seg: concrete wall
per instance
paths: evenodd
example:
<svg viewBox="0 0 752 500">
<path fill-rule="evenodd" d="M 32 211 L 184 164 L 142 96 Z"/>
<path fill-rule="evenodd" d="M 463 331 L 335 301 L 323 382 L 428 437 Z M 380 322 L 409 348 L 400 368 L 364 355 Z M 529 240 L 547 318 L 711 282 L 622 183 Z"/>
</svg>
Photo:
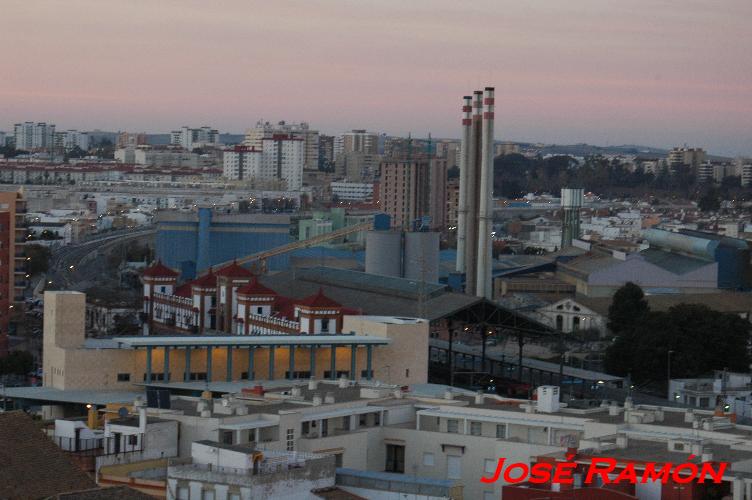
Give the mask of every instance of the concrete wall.
<svg viewBox="0 0 752 500">
<path fill-rule="evenodd" d="M 391 342 L 387 348 L 374 348 L 373 361 L 374 379 L 393 384 L 402 385 L 427 383 L 428 359 L 429 323 L 423 320 L 417 320 L 370 316 L 344 316 L 343 331 L 354 331 L 363 335 L 390 338 Z"/>
</svg>

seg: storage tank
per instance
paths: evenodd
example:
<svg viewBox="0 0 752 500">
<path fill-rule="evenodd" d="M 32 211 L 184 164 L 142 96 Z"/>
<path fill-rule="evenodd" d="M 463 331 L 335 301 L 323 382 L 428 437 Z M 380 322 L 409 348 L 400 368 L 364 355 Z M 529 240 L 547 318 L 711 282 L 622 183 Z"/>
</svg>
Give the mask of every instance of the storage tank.
<svg viewBox="0 0 752 500">
<path fill-rule="evenodd" d="M 405 234 L 405 248 L 403 265 L 405 278 L 430 283 L 438 283 L 439 279 L 439 233 L 435 232 L 409 232 Z"/>
<path fill-rule="evenodd" d="M 366 236 L 366 244 L 365 269 L 366 273 L 400 277 L 402 273 L 402 235 L 401 231 L 369 231 Z"/>
</svg>

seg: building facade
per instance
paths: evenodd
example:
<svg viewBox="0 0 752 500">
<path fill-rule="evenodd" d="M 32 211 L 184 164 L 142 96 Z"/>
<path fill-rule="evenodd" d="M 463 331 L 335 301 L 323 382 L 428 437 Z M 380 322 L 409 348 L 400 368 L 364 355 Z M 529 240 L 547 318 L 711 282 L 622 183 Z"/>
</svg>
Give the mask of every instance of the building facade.
<svg viewBox="0 0 752 500">
<path fill-rule="evenodd" d="M 14 125 L 14 137 L 16 149 L 30 152 L 42 150 L 49 150 L 54 147 L 55 135 L 55 125 L 42 122 L 37 123 L 33 122 L 26 122 L 22 123 L 18 123 Z"/>
<path fill-rule="evenodd" d="M 191 277 L 206 270 L 211 266 L 290 243 L 289 229 L 290 219 L 288 215 L 274 214 L 215 213 L 211 208 L 200 208 L 192 212 L 164 211 L 157 214 L 154 221 L 157 227 L 156 244 L 156 257 L 167 266 L 181 270 L 182 276 Z M 281 269 L 287 266 L 287 255 L 280 255 L 269 259 L 266 264 L 269 269 Z"/>
<path fill-rule="evenodd" d="M 446 198 L 447 164 L 445 159 L 435 158 L 421 158 L 386 161 L 382 162 L 380 184 L 381 206 L 384 212 L 390 215 L 394 228 L 412 229 L 416 221 L 421 220 L 423 225 L 427 222 L 429 228 L 444 231 L 446 227 L 446 215 L 447 211 Z"/>
</svg>

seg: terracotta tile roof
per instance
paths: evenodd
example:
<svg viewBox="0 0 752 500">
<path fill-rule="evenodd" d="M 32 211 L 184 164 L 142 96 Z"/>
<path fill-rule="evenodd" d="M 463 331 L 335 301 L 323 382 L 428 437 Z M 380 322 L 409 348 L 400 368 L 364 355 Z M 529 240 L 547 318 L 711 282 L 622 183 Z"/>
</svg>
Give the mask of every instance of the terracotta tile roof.
<svg viewBox="0 0 752 500">
<path fill-rule="evenodd" d="M 251 281 L 251 282 L 237 289 L 237 294 L 241 295 L 252 296 L 277 296 L 277 293 L 273 290 L 259 283 L 257 278 L 255 275 Z"/>
<path fill-rule="evenodd" d="M 296 302 L 296 305 L 321 308 L 328 307 L 334 307 L 338 308 L 342 307 L 341 304 L 327 297 L 324 293 L 322 287 L 320 287 L 317 293 L 313 295 Z"/>
<path fill-rule="evenodd" d="M 216 275 L 220 277 L 241 278 L 245 278 L 252 277 L 253 273 L 247 269 L 239 265 L 234 261 L 233 263 L 226 266 L 217 271 Z"/>
<path fill-rule="evenodd" d="M 191 283 L 186 283 L 184 284 L 179 286 L 175 288 L 174 293 L 175 296 L 177 296 L 189 298 L 192 296 L 191 290 L 192 286 Z"/>
<path fill-rule="evenodd" d="M 213 271 L 211 267 L 210 267 L 205 275 L 195 279 L 189 283 L 192 287 L 195 286 L 203 288 L 216 288 L 216 276 Z"/>
<path fill-rule="evenodd" d="M 20 410 L 0 414 L 0 489 L 0 498 L 26 499 L 47 497 L 67 492 L 90 489 L 97 486 L 93 479 L 71 461 L 69 457 L 43 433 L 31 417 Z"/>
<path fill-rule="evenodd" d="M 179 273 L 168 267 L 162 264 L 160 260 L 157 263 L 151 266 L 144 270 L 143 276 L 152 277 L 177 277 Z"/>
</svg>

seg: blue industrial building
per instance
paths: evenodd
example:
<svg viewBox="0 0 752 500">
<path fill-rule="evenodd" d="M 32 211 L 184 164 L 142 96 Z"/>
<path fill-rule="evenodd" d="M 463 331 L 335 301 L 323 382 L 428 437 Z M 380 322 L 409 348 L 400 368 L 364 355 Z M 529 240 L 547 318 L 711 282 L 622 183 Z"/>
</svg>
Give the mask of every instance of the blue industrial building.
<svg viewBox="0 0 752 500">
<path fill-rule="evenodd" d="M 181 271 L 182 278 L 190 278 L 214 265 L 290 243 L 290 219 L 288 215 L 273 214 L 221 213 L 214 212 L 211 208 L 200 208 L 192 212 L 162 212 L 157 215 L 156 255 L 164 264 Z M 268 270 L 282 270 L 288 266 L 288 254 L 283 254 L 269 259 L 266 263 Z"/>
</svg>

